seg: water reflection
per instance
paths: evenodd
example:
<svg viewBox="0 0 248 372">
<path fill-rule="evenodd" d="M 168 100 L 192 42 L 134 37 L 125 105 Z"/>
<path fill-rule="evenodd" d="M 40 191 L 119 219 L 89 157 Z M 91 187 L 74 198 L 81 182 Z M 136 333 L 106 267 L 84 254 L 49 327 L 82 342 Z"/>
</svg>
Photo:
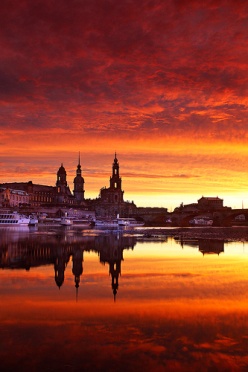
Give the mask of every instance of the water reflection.
<svg viewBox="0 0 248 372">
<path fill-rule="evenodd" d="M 123 259 L 123 249 L 133 249 L 136 243 L 137 239 L 131 236 L 125 236 L 118 234 L 113 234 L 94 236 L 89 236 L 69 234 L 62 230 L 48 232 L 41 234 L 31 234 L 28 229 L 21 229 L 11 230 L 7 229 L 2 231 L 0 239 L 0 268 L 5 269 L 24 269 L 28 271 L 32 268 L 47 265 L 53 265 L 54 269 L 54 277 L 56 285 L 60 288 L 64 282 L 66 269 L 69 261 L 72 260 L 72 274 L 74 277 L 75 286 L 78 294 L 78 290 L 81 276 L 83 273 L 84 252 L 94 252 L 98 254 L 100 263 L 109 265 L 109 272 L 112 280 L 111 284 L 114 297 L 115 300 L 118 288 L 118 280 L 121 273 L 121 262 Z"/>
<path fill-rule="evenodd" d="M 203 255 L 208 254 L 215 254 L 219 255 L 220 253 L 224 253 L 224 240 L 222 239 L 191 239 L 185 240 L 181 239 L 178 241 L 183 249 L 184 246 L 188 246 L 192 247 L 200 249 L 199 250 Z"/>
<path fill-rule="evenodd" d="M 167 238 L 147 238 L 140 235 L 132 236 L 111 233 L 107 234 L 94 231 L 74 231 L 59 229 L 35 230 L 7 228 L 0 231 L 0 285 L 1 301 L 0 316 L 2 337 L 0 343 L 1 370 L 5 371 L 76 371 L 81 370 L 112 371 L 212 371 L 231 371 L 246 370 L 248 363 L 247 351 L 248 313 L 247 290 L 248 257 L 246 246 L 239 242 L 229 243 L 217 239 L 207 240 L 200 239 L 182 240 Z M 75 291 L 79 296 L 79 301 L 75 302 Z"/>
</svg>

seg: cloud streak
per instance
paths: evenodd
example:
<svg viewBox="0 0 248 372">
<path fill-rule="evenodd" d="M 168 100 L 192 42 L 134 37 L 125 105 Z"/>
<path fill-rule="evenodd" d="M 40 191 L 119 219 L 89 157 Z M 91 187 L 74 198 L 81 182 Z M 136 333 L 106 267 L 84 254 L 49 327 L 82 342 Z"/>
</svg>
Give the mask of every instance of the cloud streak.
<svg viewBox="0 0 248 372">
<path fill-rule="evenodd" d="M 4 153 L 10 152 L 17 155 L 28 149 L 33 153 L 50 151 L 59 152 L 66 147 L 67 155 L 75 148 L 98 149 L 99 154 L 106 152 L 106 142 L 112 151 L 120 149 L 124 155 L 131 151 L 150 152 L 152 147 L 166 148 L 171 142 L 176 145 L 195 142 L 204 145 L 206 151 L 213 151 L 211 147 L 216 143 L 246 145 L 248 140 L 247 127 L 248 111 L 247 86 L 247 17 L 248 5 L 241 1 L 205 1 L 204 6 L 195 0 L 188 1 L 187 6 L 181 1 L 143 1 L 141 5 L 136 1 L 124 0 L 119 3 L 113 0 L 60 1 L 59 5 L 53 0 L 34 3 L 30 0 L 3 0 L 0 5 L 1 34 L 0 39 L 1 52 L 0 61 L 0 139 Z M 179 174 L 191 175 L 191 163 L 186 170 L 179 169 L 167 176 L 173 178 Z M 149 176 L 155 178 L 162 172 L 158 169 Z"/>
</svg>

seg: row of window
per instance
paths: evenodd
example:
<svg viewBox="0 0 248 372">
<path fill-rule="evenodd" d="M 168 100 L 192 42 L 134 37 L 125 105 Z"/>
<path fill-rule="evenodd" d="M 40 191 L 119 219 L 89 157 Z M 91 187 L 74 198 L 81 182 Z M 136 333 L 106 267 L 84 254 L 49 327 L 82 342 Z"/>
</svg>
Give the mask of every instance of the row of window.
<svg viewBox="0 0 248 372">
<path fill-rule="evenodd" d="M 9 224 L 16 224 L 19 222 L 16 220 L 11 220 L 7 219 L 9 220 L 0 219 L 0 224 L 8 223 Z"/>
</svg>

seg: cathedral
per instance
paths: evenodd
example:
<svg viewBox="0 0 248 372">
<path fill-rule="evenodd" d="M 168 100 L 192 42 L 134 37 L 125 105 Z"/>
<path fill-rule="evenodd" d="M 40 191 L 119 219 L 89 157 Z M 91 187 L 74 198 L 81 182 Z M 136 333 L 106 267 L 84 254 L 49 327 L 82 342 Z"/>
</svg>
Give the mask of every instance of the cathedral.
<svg viewBox="0 0 248 372">
<path fill-rule="evenodd" d="M 110 178 L 110 184 L 108 188 L 106 187 L 101 188 L 100 193 L 98 198 L 93 201 L 94 209 L 96 213 L 96 216 L 104 217 L 109 218 L 117 217 L 118 214 L 123 217 L 127 217 L 133 215 L 136 210 L 136 205 L 132 202 L 124 201 L 123 197 L 124 193 L 122 189 L 122 180 L 119 173 L 119 163 L 115 152 L 115 155 L 112 167 L 112 175 Z"/>
<path fill-rule="evenodd" d="M 18 202 L 21 200 L 16 199 L 16 205 L 10 205 L 10 200 L 5 199 L 1 201 L 1 192 L 5 197 L 6 193 L 6 190 L 10 190 L 10 194 L 15 190 L 22 191 L 26 192 L 29 197 L 28 201 L 26 203 L 33 207 L 66 206 L 64 207 L 75 206 L 85 206 L 84 191 L 84 179 L 82 175 L 80 160 L 80 154 L 77 168 L 76 172 L 76 176 L 74 179 L 74 190 L 73 195 L 67 183 L 67 173 L 62 163 L 57 173 L 56 186 L 49 186 L 45 185 L 35 184 L 31 181 L 27 182 L 22 182 L 6 183 L 0 184 L 0 202 L 3 207 L 14 206 L 22 206 Z"/>
<path fill-rule="evenodd" d="M 109 187 L 104 187 L 100 189 L 99 197 L 95 199 L 85 199 L 84 179 L 82 173 L 80 158 L 79 153 L 78 163 L 74 180 L 74 189 L 72 193 L 67 182 L 67 174 L 62 162 L 57 172 L 56 186 L 50 186 L 37 184 L 33 184 L 32 181 L 26 182 L 22 182 L 6 183 L 0 184 L 0 207 L 9 207 L 13 206 L 20 207 L 24 204 L 33 208 L 47 208 L 51 207 L 58 208 L 80 208 L 95 211 L 96 216 L 112 218 L 117 216 L 118 214 L 123 217 L 130 216 L 135 213 L 136 205 L 132 202 L 125 202 L 123 198 L 124 192 L 122 189 L 122 180 L 119 173 L 119 162 L 115 152 Z M 19 191 L 25 192 L 26 198 L 25 203 L 21 203 L 22 199 L 15 197 L 15 204 L 11 205 L 7 195 L 12 195 L 14 192 Z"/>
</svg>

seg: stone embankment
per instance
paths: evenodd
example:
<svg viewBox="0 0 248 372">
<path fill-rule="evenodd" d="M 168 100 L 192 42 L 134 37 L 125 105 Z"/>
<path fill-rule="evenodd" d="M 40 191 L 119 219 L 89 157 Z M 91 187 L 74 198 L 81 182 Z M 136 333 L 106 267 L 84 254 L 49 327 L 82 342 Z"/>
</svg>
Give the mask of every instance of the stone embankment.
<svg viewBox="0 0 248 372">
<path fill-rule="evenodd" d="M 171 236 L 175 237 L 179 239 L 214 239 L 230 241 L 248 241 L 248 227 L 208 227 L 186 228 L 165 228 L 161 227 L 160 229 L 156 229 L 152 228 L 139 229 L 139 234 L 143 234 L 146 238 L 158 236 L 167 236 L 165 237 Z"/>
</svg>

